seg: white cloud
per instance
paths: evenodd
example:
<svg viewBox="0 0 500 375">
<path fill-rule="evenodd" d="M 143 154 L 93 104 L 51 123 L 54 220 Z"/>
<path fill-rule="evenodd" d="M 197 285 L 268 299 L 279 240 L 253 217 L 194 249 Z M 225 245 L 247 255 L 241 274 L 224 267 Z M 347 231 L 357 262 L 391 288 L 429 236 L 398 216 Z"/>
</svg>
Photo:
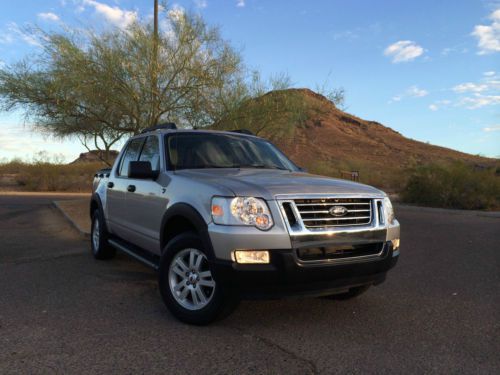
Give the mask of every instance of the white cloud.
<svg viewBox="0 0 500 375">
<path fill-rule="evenodd" d="M 344 30 L 346 31 L 337 32 L 333 34 L 333 39 L 336 40 L 342 39 L 353 40 L 358 38 L 359 36 L 356 32 L 349 30 Z"/>
<path fill-rule="evenodd" d="M 500 125 L 494 125 L 492 126 L 483 128 L 483 131 L 488 132 L 500 131 Z"/>
<path fill-rule="evenodd" d="M 447 56 L 453 53 L 459 53 L 464 54 L 468 52 L 468 49 L 463 47 L 458 46 L 452 47 L 443 48 L 440 55 Z"/>
<path fill-rule="evenodd" d="M 0 34 L 0 44 L 9 44 L 13 42 L 14 40 L 14 38 L 12 34 L 10 33 L 3 32 L 1 33 Z"/>
<path fill-rule="evenodd" d="M 195 0 L 195 3 L 196 7 L 202 9 L 207 7 L 208 5 L 208 4 L 207 0 Z"/>
<path fill-rule="evenodd" d="M 457 93 L 481 93 L 490 91 L 494 91 L 500 90 L 500 77 L 497 77 L 495 71 L 484 72 L 483 75 L 484 77 L 478 82 L 468 82 L 456 85 L 451 89 Z M 491 93 L 497 93 L 493 92 Z"/>
<path fill-rule="evenodd" d="M 481 55 L 493 53 L 500 52 L 500 8 L 490 14 L 489 19 L 491 19 L 491 25 L 476 25 L 473 32 L 470 34 L 477 38 L 478 42 L 478 54 Z"/>
<path fill-rule="evenodd" d="M 471 97 L 466 97 L 461 99 L 458 104 L 465 107 L 469 109 L 477 109 L 485 106 L 496 105 L 500 104 L 500 95 L 484 95 L 476 93 Z"/>
<path fill-rule="evenodd" d="M 453 102 L 450 100 L 444 99 L 446 100 L 439 100 L 434 102 L 433 104 L 429 105 L 429 109 L 433 111 L 436 111 L 443 107 L 445 107 L 451 104 Z"/>
<path fill-rule="evenodd" d="M 37 17 L 42 20 L 56 22 L 60 20 L 59 18 L 60 17 L 55 14 L 51 12 L 44 12 L 46 13 L 41 12 L 43 13 L 38 13 Z"/>
<path fill-rule="evenodd" d="M 384 55 L 392 58 L 393 63 L 407 62 L 412 61 L 424 53 L 424 49 L 413 41 L 404 40 L 406 41 L 399 41 L 388 46 L 384 51 Z"/>
<path fill-rule="evenodd" d="M 427 90 L 419 88 L 417 85 L 415 85 L 408 87 L 404 92 L 404 93 L 392 97 L 389 103 L 402 101 L 402 99 L 406 97 L 417 98 L 423 97 L 428 95 L 429 93 Z"/>
<path fill-rule="evenodd" d="M 478 83 L 466 82 L 468 83 L 463 83 L 455 86 L 451 89 L 454 91 L 458 93 L 473 92 L 482 92 L 488 89 L 488 85 L 484 83 Z"/>
<path fill-rule="evenodd" d="M 99 16 L 103 18 L 107 21 L 116 26 L 121 28 L 125 28 L 137 20 L 138 16 L 137 11 L 133 11 L 127 10 L 122 9 L 117 6 L 112 6 L 93 0 L 82 0 L 82 2 L 79 6 L 80 8 L 77 7 L 77 11 L 83 11 L 85 6 L 92 7 Z"/>
<path fill-rule="evenodd" d="M 423 97 L 428 95 L 429 94 L 427 90 L 421 89 L 420 89 L 416 85 L 409 87 L 406 91 L 407 96 L 414 97 Z"/>
<path fill-rule="evenodd" d="M 10 44 L 16 41 L 20 40 L 30 45 L 39 47 L 40 43 L 36 36 L 29 32 L 29 28 L 24 28 L 26 29 L 21 28 L 18 24 L 14 22 L 10 22 L 7 26 L 6 30 L 1 33 L 0 40 L 0 44 Z"/>
<path fill-rule="evenodd" d="M 483 77 L 477 82 L 468 82 L 456 85 L 451 89 L 458 94 L 468 95 L 459 97 L 456 102 L 456 105 L 460 106 L 464 106 L 469 109 L 477 109 L 485 106 L 496 105 L 500 104 L 500 79 L 494 71 L 483 72 Z"/>
<path fill-rule="evenodd" d="M 237 0 L 237 2 L 236 6 L 239 7 L 245 7 L 245 0 Z"/>
</svg>

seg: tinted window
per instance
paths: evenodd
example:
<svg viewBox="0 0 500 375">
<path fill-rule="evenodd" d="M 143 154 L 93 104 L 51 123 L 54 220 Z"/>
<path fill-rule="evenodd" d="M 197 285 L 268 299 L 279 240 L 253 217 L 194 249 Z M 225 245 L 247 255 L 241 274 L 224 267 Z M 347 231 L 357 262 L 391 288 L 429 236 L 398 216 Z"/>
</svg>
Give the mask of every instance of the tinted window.
<svg viewBox="0 0 500 375">
<path fill-rule="evenodd" d="M 159 141 L 157 136 L 149 136 L 144 144 L 139 160 L 140 161 L 150 161 L 153 171 L 159 171 L 160 169 Z"/>
<path fill-rule="evenodd" d="M 130 161 L 137 161 L 141 150 L 142 145 L 144 141 L 144 138 L 137 138 L 130 141 L 124 154 L 122 158 L 119 173 L 120 176 L 128 176 L 128 172 Z"/>
<path fill-rule="evenodd" d="M 297 167 L 288 159 L 274 146 L 270 142 L 257 138 L 225 134 L 195 133 L 179 133 L 168 136 L 168 158 L 171 168 L 178 169 L 221 168 L 256 168 L 297 170 Z"/>
</svg>

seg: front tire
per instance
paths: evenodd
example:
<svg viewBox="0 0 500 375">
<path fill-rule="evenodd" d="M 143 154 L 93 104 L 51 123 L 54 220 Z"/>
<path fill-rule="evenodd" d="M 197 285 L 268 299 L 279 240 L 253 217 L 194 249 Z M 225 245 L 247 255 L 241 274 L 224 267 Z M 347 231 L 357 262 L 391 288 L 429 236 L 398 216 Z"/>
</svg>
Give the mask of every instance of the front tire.
<svg viewBox="0 0 500 375">
<path fill-rule="evenodd" d="M 116 249 L 110 246 L 107 240 L 108 239 L 108 235 L 104 221 L 104 218 L 100 210 L 96 209 L 92 216 L 92 221 L 90 239 L 91 237 L 91 250 L 94 258 L 99 260 L 110 259 L 114 257 L 116 253 Z"/>
<path fill-rule="evenodd" d="M 185 232 L 170 240 L 165 249 L 160 262 L 159 277 L 159 287 L 164 303 L 171 313 L 179 320 L 189 324 L 200 325 L 205 325 L 229 315 L 237 305 L 238 299 L 228 289 L 214 280 L 211 267 L 203 243 L 197 234 L 193 232 Z"/>
</svg>

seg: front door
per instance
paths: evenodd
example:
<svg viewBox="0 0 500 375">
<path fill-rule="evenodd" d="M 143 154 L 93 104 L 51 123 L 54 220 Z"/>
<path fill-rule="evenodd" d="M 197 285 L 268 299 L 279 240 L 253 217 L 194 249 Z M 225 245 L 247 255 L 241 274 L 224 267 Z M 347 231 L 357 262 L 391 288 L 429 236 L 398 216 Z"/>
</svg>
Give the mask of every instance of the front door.
<svg viewBox="0 0 500 375">
<path fill-rule="evenodd" d="M 128 240 L 127 219 L 128 208 L 127 199 L 127 189 L 130 184 L 128 176 L 128 170 L 130 162 L 138 160 L 145 138 L 145 137 L 131 139 L 126 146 L 117 168 L 110 174 L 108 182 L 106 199 L 107 219 L 108 227 L 112 233 L 125 240 Z"/>
<path fill-rule="evenodd" d="M 156 254 L 160 254 L 160 240 L 161 222 L 167 203 L 166 195 L 164 193 L 165 189 L 158 181 L 150 179 L 134 179 L 128 178 L 127 183 L 128 188 L 126 202 L 125 224 L 129 234 L 129 241 L 140 247 L 150 251 Z M 139 161 L 147 161 L 151 163 L 153 171 L 161 172 L 161 162 L 159 142 L 159 138 L 156 134 L 147 137 L 139 156 Z"/>
</svg>

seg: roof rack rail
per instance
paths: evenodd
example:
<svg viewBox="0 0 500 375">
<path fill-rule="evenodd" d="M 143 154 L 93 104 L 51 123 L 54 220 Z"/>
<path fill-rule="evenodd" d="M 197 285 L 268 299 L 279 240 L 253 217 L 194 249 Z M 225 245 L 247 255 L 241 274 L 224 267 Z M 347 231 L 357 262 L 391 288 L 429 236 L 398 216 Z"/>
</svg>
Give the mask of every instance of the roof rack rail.
<svg viewBox="0 0 500 375">
<path fill-rule="evenodd" d="M 173 130 L 177 129 L 177 127 L 175 123 L 168 122 L 168 123 L 159 124 L 152 127 L 147 128 L 141 131 L 141 134 L 157 130 L 165 129 L 169 130 Z"/>
<path fill-rule="evenodd" d="M 250 135 L 254 135 L 254 133 L 247 129 L 234 129 L 236 130 L 231 130 L 230 132 L 243 134 Z"/>
</svg>

